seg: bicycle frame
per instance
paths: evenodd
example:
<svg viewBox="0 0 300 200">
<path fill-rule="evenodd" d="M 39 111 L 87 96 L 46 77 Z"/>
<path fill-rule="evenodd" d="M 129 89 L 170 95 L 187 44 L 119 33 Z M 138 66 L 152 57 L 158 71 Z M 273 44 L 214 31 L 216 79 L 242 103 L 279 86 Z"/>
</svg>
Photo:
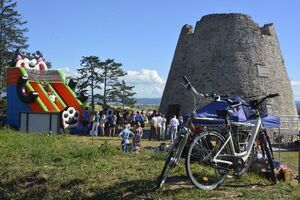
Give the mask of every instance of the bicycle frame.
<svg viewBox="0 0 300 200">
<path fill-rule="evenodd" d="M 250 154 L 252 149 L 255 142 L 255 140 L 259 132 L 262 127 L 262 120 L 259 116 L 255 122 L 255 125 L 253 129 L 251 131 L 251 135 L 247 143 L 246 150 L 240 153 L 236 153 L 233 141 L 232 134 L 230 130 L 228 131 L 229 135 L 225 142 L 221 148 L 214 157 L 213 160 L 214 162 L 218 163 L 223 163 L 227 164 L 232 165 L 233 163 L 229 161 L 217 159 L 217 158 L 222 151 L 229 142 L 229 144 L 230 148 L 234 156 L 241 158 L 245 161 L 247 160 Z"/>
</svg>

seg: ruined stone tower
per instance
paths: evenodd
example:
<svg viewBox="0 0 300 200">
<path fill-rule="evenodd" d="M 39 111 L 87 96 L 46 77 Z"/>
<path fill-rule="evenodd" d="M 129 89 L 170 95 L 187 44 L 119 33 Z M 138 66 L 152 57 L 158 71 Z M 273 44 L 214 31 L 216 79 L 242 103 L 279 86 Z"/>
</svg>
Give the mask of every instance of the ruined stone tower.
<svg viewBox="0 0 300 200">
<path fill-rule="evenodd" d="M 191 25 L 184 25 L 181 31 L 168 77 L 160 106 L 160 112 L 165 113 L 177 113 L 182 115 L 190 112 L 193 108 L 193 103 L 192 96 L 180 84 L 183 75 L 187 76 L 198 91 L 204 93 L 229 94 L 232 96 L 242 96 L 246 97 L 254 95 L 264 95 L 277 92 L 282 96 L 269 100 L 267 106 L 268 112 L 277 115 L 296 115 L 296 109 L 290 82 L 285 67 L 284 60 L 281 53 L 279 44 L 273 24 L 267 24 L 261 27 L 252 20 L 251 17 L 243 14 L 212 14 L 203 17 L 198 21 L 194 30 Z"/>
</svg>

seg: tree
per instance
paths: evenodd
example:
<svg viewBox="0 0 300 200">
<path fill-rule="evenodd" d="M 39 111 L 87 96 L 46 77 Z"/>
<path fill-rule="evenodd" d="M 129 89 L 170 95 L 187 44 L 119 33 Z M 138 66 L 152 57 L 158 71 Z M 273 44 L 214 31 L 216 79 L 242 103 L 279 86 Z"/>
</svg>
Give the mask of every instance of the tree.
<svg viewBox="0 0 300 200">
<path fill-rule="evenodd" d="M 100 59 L 96 56 L 90 56 L 86 57 L 83 57 L 80 66 L 82 67 L 77 69 L 79 75 L 80 75 L 77 79 L 78 82 L 77 87 L 79 91 L 86 90 L 91 90 L 91 94 L 92 102 L 91 101 L 92 107 L 92 111 L 94 111 L 94 104 L 95 94 L 94 90 L 97 89 L 101 89 L 101 88 L 100 84 L 104 81 L 103 80 L 100 74 L 101 70 L 101 63 Z"/>
<path fill-rule="evenodd" d="M 26 43 L 28 38 L 23 35 L 29 30 L 26 28 L 21 28 L 28 22 L 22 20 L 20 15 L 16 10 L 17 3 L 10 0 L 0 0 L 0 78 L 1 76 L 0 83 L 0 100 L 4 91 L 5 73 L 5 67 L 9 65 L 16 49 L 19 48 L 27 48 L 28 46 Z"/>
<path fill-rule="evenodd" d="M 115 90 L 114 87 L 115 86 L 119 84 L 119 78 L 125 76 L 127 73 L 121 69 L 122 65 L 121 63 L 117 63 L 113 60 L 115 59 L 106 59 L 102 64 L 101 69 L 102 67 L 102 77 L 104 86 L 103 87 L 103 97 L 102 95 L 103 104 L 106 105 L 108 100 L 113 100 L 111 95 L 109 94 L 111 93 Z"/>
<path fill-rule="evenodd" d="M 133 97 L 136 93 L 132 91 L 135 86 L 128 86 L 124 80 L 121 83 L 119 82 L 114 85 L 113 85 L 112 89 L 113 88 L 112 92 L 110 92 L 111 99 L 113 99 L 113 101 L 122 103 L 123 109 L 124 111 L 124 106 L 127 105 L 129 105 L 130 106 L 135 104 L 136 102 L 136 101 Z"/>
</svg>

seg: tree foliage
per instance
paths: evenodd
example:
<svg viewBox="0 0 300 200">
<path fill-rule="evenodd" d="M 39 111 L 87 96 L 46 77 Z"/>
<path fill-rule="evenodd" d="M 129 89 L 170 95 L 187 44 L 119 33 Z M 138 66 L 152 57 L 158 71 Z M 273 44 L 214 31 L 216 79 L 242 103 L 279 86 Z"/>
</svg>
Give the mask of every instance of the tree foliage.
<svg viewBox="0 0 300 200">
<path fill-rule="evenodd" d="M 27 48 L 28 46 L 26 43 L 28 39 L 24 34 L 29 30 L 27 28 L 23 28 L 27 21 L 23 21 L 20 14 L 16 10 L 17 3 L 10 0 L 0 0 L 0 78 L 1 76 L 0 83 L 1 87 L 0 90 L 1 94 L 3 92 L 4 88 L 5 67 L 9 65 L 13 56 L 14 52 L 17 48 Z"/>
<path fill-rule="evenodd" d="M 119 79 L 119 78 L 125 76 L 127 73 L 121 69 L 122 65 L 121 63 L 117 63 L 113 60 L 115 59 L 106 59 L 102 64 L 101 69 L 102 67 L 102 74 L 101 74 L 103 81 L 103 97 L 102 95 L 103 104 L 106 105 L 109 100 L 112 101 L 112 95 L 109 94 L 115 90 L 115 86 L 120 84 Z"/>
<path fill-rule="evenodd" d="M 100 59 L 96 56 L 90 56 L 86 57 L 83 57 L 81 61 L 80 68 L 77 69 L 79 76 L 77 79 L 78 83 L 77 87 L 80 91 L 85 90 L 89 90 L 91 91 L 92 105 L 92 111 L 94 111 L 95 97 L 95 90 L 97 89 L 101 89 L 100 85 L 103 81 L 101 74 L 101 63 Z"/>
<path fill-rule="evenodd" d="M 131 90 L 135 87 L 126 85 L 125 81 L 120 82 L 120 78 L 125 76 L 127 73 L 121 68 L 122 64 L 114 61 L 114 59 L 106 59 L 105 61 L 101 61 L 97 56 L 91 56 L 87 57 L 83 57 L 81 61 L 81 68 L 77 69 L 79 76 L 77 79 L 78 83 L 77 87 L 79 91 L 86 90 L 91 91 L 92 106 L 92 110 L 94 110 L 95 99 L 99 99 L 105 106 L 109 102 L 115 102 L 126 103 L 127 105 L 131 105 L 135 104 L 135 100 L 136 99 L 132 98 L 135 93 Z"/>
<path fill-rule="evenodd" d="M 121 82 L 117 82 L 114 86 L 113 84 L 113 89 L 111 93 L 110 94 L 111 98 L 114 102 L 118 102 L 123 104 L 123 106 L 128 105 L 126 106 L 131 106 L 135 104 L 136 102 L 135 98 L 132 97 L 136 94 L 136 93 L 132 91 L 135 86 L 131 86 L 127 85 L 125 81 L 124 80 Z"/>
</svg>

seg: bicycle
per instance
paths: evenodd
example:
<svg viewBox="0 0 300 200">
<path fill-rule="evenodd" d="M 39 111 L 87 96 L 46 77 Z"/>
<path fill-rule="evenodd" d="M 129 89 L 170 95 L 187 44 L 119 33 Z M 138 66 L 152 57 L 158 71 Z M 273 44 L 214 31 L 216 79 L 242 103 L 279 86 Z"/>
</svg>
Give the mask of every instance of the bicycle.
<svg viewBox="0 0 300 200">
<path fill-rule="evenodd" d="M 202 98 L 207 97 L 213 97 L 214 100 L 221 101 L 221 96 L 213 94 L 214 95 L 206 95 L 198 93 L 185 76 L 183 77 L 185 82 L 184 86 L 191 91 L 194 101 L 194 109 L 184 126 L 179 132 L 178 136 L 169 150 L 166 159 L 164 167 L 157 181 L 157 188 L 160 188 L 164 183 L 170 172 L 171 168 L 175 167 L 179 162 L 185 147 L 188 141 L 193 140 L 185 157 L 185 164 L 187 173 L 191 181 L 196 187 L 204 189 L 214 189 L 222 183 L 226 178 L 230 168 L 227 166 L 231 166 L 234 164 L 236 175 L 235 177 L 239 177 L 247 171 L 251 165 L 254 159 L 254 144 L 258 131 L 262 144 L 262 149 L 268 158 L 268 161 L 272 172 L 272 180 L 276 182 L 276 177 L 274 171 L 273 160 L 271 152 L 271 147 L 266 134 L 265 131 L 259 131 L 261 128 L 261 119 L 258 111 L 256 114 L 257 120 L 255 126 L 247 123 L 238 123 L 229 121 L 229 116 L 230 110 L 219 111 L 219 114 L 226 120 L 223 122 L 225 125 L 225 132 L 229 133 L 229 137 L 225 137 L 217 130 L 206 130 L 194 138 L 192 130 L 194 130 L 193 120 L 203 120 L 203 118 L 195 117 L 195 111 Z M 212 171 L 217 171 L 221 176 L 216 179 L 212 179 L 212 184 L 210 179 L 205 175 L 201 176 L 205 183 L 199 183 L 196 178 L 192 168 L 195 163 L 198 168 L 200 165 L 200 171 L 205 172 L 201 166 L 202 165 L 212 168 Z M 242 143 L 237 142 L 238 147 L 234 146 L 233 137 L 230 131 L 232 125 L 242 126 L 243 125 L 251 126 L 254 134 L 247 132 L 241 132 L 240 136 L 237 137 L 239 141 L 241 138 Z M 206 138 L 207 146 L 207 151 L 211 153 L 203 157 L 203 152 L 196 154 L 193 150 L 198 146 L 198 141 L 204 138 Z M 278 94 L 274 94 L 257 101 L 253 101 L 251 105 L 258 110 L 259 105 L 268 98 L 278 96 Z M 216 159 L 219 155 L 229 155 L 226 157 L 234 159 L 231 161 L 220 161 Z M 241 103 L 227 101 L 227 102 L 231 108 L 241 106 Z M 219 121 L 219 119 L 212 119 L 206 118 L 205 120 Z M 238 157 L 235 160 L 234 157 Z"/>
<path fill-rule="evenodd" d="M 180 159 L 182 156 L 183 151 L 188 141 L 188 140 L 193 134 L 191 130 L 195 128 L 193 128 L 193 124 L 192 122 L 197 119 L 194 114 L 198 105 L 200 104 L 202 98 L 208 97 L 212 97 L 217 100 L 221 97 L 219 96 L 214 94 L 210 95 L 198 93 L 188 80 L 185 76 L 183 77 L 186 83 L 184 85 L 187 89 L 191 91 L 193 97 L 194 103 L 194 108 L 192 113 L 188 120 L 185 122 L 184 126 L 180 129 L 177 137 L 174 142 L 170 147 L 168 151 L 168 153 L 165 159 L 165 164 L 161 173 L 157 181 L 157 188 L 160 188 L 164 183 L 170 172 L 171 168 L 175 167 L 179 163 Z"/>
<path fill-rule="evenodd" d="M 230 170 L 234 170 L 234 177 L 239 177 L 245 173 L 249 168 L 253 160 L 254 152 L 254 145 L 257 137 L 260 139 L 261 143 L 260 145 L 268 160 L 268 164 L 271 171 L 271 178 L 274 184 L 276 181 L 276 176 L 274 170 L 272 151 L 267 135 L 262 126 L 262 121 L 259 107 L 265 100 L 279 96 L 279 94 L 270 94 L 260 99 L 253 101 L 249 104 L 237 102 L 232 102 L 229 99 L 225 101 L 229 104 L 229 109 L 217 111 L 218 116 L 222 117 L 225 121 L 223 131 L 213 130 L 205 131 L 194 139 L 189 149 L 186 159 L 186 167 L 187 173 L 192 183 L 197 187 L 203 189 L 214 189 L 224 182 Z M 237 152 L 234 143 L 232 133 L 232 126 L 235 122 L 229 121 L 229 117 L 232 113 L 232 109 L 239 106 L 245 106 L 250 107 L 256 111 L 254 126 L 250 134 L 246 137 L 244 149 L 240 152 Z"/>
</svg>

